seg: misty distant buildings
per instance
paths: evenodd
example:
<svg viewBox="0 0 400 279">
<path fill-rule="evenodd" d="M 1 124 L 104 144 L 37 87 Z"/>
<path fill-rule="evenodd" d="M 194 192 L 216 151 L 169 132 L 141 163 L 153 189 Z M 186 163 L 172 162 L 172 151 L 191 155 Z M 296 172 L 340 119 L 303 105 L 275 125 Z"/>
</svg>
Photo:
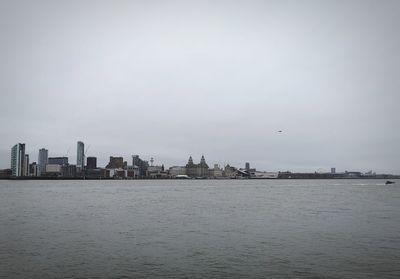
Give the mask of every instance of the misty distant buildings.
<svg viewBox="0 0 400 279">
<path fill-rule="evenodd" d="M 29 155 L 25 153 L 25 144 L 20 143 L 13 146 L 11 154 L 11 176 L 18 177 L 68 178 L 78 178 L 99 179 L 103 178 L 126 179 L 149 179 L 172 178 L 183 176 L 190 178 L 220 178 L 225 177 L 234 178 L 236 168 L 231 168 L 227 166 L 223 170 L 218 164 L 214 164 L 214 168 L 210 169 L 203 155 L 197 165 L 190 156 L 188 162 L 185 166 L 174 166 L 166 170 L 163 164 L 159 165 L 153 165 L 154 159 L 150 160 L 151 164 L 137 155 L 132 155 L 132 165 L 128 165 L 126 161 L 121 157 L 110 156 L 108 164 L 103 168 L 97 167 L 97 157 L 85 157 L 84 143 L 78 140 L 77 145 L 77 165 L 69 164 L 69 158 L 65 156 L 57 157 L 48 157 L 49 153 L 47 149 L 41 148 L 38 155 L 38 162 L 29 163 Z M 5 170 L 2 175 L 7 175 Z"/>
<path fill-rule="evenodd" d="M 25 144 L 17 143 L 19 144 L 14 145 L 11 150 L 11 166 L 12 176 L 18 177 L 23 176 L 24 176 L 25 172 L 24 169 L 28 166 L 24 166 L 25 160 Z"/>
<path fill-rule="evenodd" d="M 168 169 L 164 169 L 164 164 L 158 165 L 153 165 L 154 159 L 150 158 L 151 166 L 148 161 L 143 159 L 138 155 L 132 155 L 132 164 L 130 165 L 121 157 L 110 156 L 108 164 L 103 168 L 98 166 L 97 157 L 86 157 L 83 142 L 77 141 L 77 165 L 69 164 L 69 158 L 65 156 L 57 157 L 48 157 L 49 153 L 47 149 L 41 148 L 38 154 L 38 163 L 34 162 L 30 163 L 30 156 L 26 152 L 26 147 L 24 143 L 15 144 L 11 149 L 11 167 L 8 169 L 0 170 L 0 178 L 20 178 L 24 179 L 29 178 L 50 179 L 165 179 L 169 178 L 218 179 L 222 178 L 227 179 L 274 179 L 278 178 L 285 179 L 324 179 L 341 178 L 345 179 L 364 178 L 400 178 L 400 176 L 396 176 L 384 174 L 377 174 L 371 170 L 365 173 L 357 171 L 352 171 L 336 172 L 336 168 L 332 167 L 329 172 L 301 173 L 293 173 L 289 171 L 281 172 L 272 172 L 258 171 L 254 168 L 251 168 L 249 162 L 245 162 L 244 168 L 237 168 L 227 164 L 222 167 L 215 163 L 211 169 L 202 155 L 199 163 L 194 162 L 190 155 L 186 165 L 182 166 L 173 166 Z"/>
<path fill-rule="evenodd" d="M 44 148 L 43 148 L 39 150 L 38 159 L 39 172 L 44 173 L 46 169 L 46 166 L 48 162 L 48 150 Z"/>
<path fill-rule="evenodd" d="M 57 157 L 48 157 L 49 153 L 47 149 L 41 148 L 38 155 L 38 162 L 29 163 L 29 155 L 25 153 L 25 144 L 19 143 L 12 147 L 11 154 L 11 163 L 10 176 L 17 177 L 67 178 L 104 179 L 110 178 L 115 179 L 150 179 L 173 178 L 218 178 L 257 177 L 253 174 L 255 170 L 250 169 L 250 164 L 246 163 L 246 169 L 237 169 L 228 165 L 222 168 L 216 163 L 213 168 L 209 168 L 204 156 L 201 156 L 200 162 L 197 164 L 193 162 L 193 158 L 190 156 L 185 166 L 174 166 L 166 170 L 163 164 L 159 165 L 153 165 L 154 159 L 150 160 L 151 166 L 147 160 L 143 160 L 139 155 L 132 155 L 132 165 L 130 165 L 121 157 L 110 156 L 108 164 L 103 168 L 97 167 L 97 157 L 87 157 L 85 167 L 85 151 L 83 142 L 77 141 L 77 165 L 69 164 L 69 158 L 65 156 Z M 5 176 L 9 173 L 5 170 L 0 173 Z"/>
</svg>

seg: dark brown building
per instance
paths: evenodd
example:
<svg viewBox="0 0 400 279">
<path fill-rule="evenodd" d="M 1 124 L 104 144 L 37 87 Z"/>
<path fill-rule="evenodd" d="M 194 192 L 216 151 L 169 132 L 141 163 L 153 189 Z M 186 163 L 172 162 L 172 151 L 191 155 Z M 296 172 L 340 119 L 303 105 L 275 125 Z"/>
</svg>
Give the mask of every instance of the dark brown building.
<svg viewBox="0 0 400 279">
<path fill-rule="evenodd" d="M 116 157 L 110 156 L 110 160 L 106 167 L 106 168 L 111 169 L 124 168 L 124 164 L 123 157 Z"/>
<path fill-rule="evenodd" d="M 95 157 L 87 157 L 87 161 L 86 165 L 87 169 L 96 169 L 97 167 L 97 158 Z"/>
</svg>

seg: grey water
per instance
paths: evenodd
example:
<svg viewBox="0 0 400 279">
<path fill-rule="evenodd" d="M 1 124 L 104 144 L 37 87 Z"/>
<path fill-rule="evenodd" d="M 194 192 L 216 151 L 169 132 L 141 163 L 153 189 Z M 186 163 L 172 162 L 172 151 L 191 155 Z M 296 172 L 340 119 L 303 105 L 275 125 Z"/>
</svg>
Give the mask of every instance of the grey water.
<svg viewBox="0 0 400 279">
<path fill-rule="evenodd" d="M 372 278 L 400 278 L 400 180 L 392 185 L 385 185 L 383 180 L 160 180 L 102 181 L 14 181 L 0 180 L 0 278 L 7 278 Z"/>
</svg>

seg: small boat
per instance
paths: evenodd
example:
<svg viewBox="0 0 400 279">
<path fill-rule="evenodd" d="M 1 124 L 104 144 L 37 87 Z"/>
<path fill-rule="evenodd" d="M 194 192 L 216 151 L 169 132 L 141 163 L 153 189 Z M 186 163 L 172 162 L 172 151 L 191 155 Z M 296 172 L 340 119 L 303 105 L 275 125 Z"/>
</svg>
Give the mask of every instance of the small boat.
<svg viewBox="0 0 400 279">
<path fill-rule="evenodd" d="M 385 185 L 392 184 L 396 183 L 393 181 L 389 181 L 389 180 L 385 182 Z"/>
</svg>

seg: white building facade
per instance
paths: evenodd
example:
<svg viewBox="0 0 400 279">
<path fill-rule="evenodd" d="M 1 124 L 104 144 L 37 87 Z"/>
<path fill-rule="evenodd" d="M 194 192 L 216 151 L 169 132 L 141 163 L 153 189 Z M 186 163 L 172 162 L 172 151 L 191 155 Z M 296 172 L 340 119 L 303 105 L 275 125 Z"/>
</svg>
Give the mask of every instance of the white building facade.
<svg viewBox="0 0 400 279">
<path fill-rule="evenodd" d="M 24 173 L 25 165 L 24 167 L 25 157 L 25 144 L 17 143 L 19 144 L 14 145 L 11 150 L 11 164 L 12 176 L 19 177 L 23 176 L 25 172 Z M 27 165 L 26 168 L 28 167 Z"/>
</svg>

